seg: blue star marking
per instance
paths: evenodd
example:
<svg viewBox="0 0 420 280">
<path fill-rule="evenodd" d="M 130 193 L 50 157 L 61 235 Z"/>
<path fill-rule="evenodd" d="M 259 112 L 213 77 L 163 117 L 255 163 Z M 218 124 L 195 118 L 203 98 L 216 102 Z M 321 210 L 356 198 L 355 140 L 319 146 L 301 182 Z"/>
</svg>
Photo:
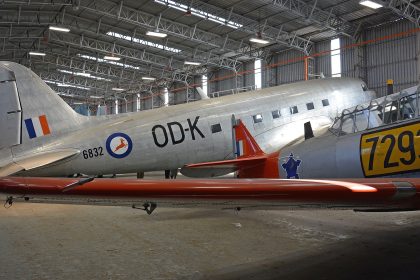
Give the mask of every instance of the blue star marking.
<svg viewBox="0 0 420 280">
<path fill-rule="evenodd" d="M 291 153 L 287 162 L 282 164 L 282 168 L 287 172 L 287 179 L 288 179 L 292 178 L 299 179 L 299 175 L 297 172 L 297 170 L 300 164 L 301 164 L 301 160 L 296 160 L 293 158 L 293 154 Z"/>
</svg>

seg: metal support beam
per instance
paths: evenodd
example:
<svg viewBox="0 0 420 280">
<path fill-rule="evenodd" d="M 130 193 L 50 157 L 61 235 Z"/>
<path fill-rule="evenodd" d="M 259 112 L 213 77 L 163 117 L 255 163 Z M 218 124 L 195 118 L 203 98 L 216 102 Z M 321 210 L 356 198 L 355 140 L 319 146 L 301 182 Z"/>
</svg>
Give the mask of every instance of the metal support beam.
<svg viewBox="0 0 420 280">
<path fill-rule="evenodd" d="M 399 15 L 407 19 L 412 22 L 418 27 L 420 27 L 420 7 L 415 4 L 411 3 L 414 1 L 408 0 L 391 0 L 390 2 L 389 0 L 388 8 L 392 10 Z"/>
<path fill-rule="evenodd" d="M 351 37 L 353 37 L 356 30 L 356 27 L 352 24 L 335 15 L 332 9 L 328 11 L 320 8 L 316 6 L 317 2 L 313 5 L 309 4 L 302 0 L 267 0 L 267 2 L 271 2 L 275 5 L 285 10 L 300 18 L 302 23 L 308 24 L 308 23 L 317 25 L 321 30 L 328 29 L 334 31 L 338 35 L 342 34 Z"/>
<path fill-rule="evenodd" d="M 417 77 L 417 81 L 419 85 L 420 83 L 420 34 L 418 31 L 416 34 L 416 59 Z"/>
<path fill-rule="evenodd" d="M 366 56 L 365 54 L 366 50 L 366 46 L 364 45 L 359 45 L 354 48 L 354 57 L 357 59 L 354 61 L 354 65 L 355 77 L 361 79 L 367 83 L 367 78 L 368 80 L 367 73 Z M 356 42 L 357 43 L 363 42 L 364 38 L 363 34 L 361 34 Z"/>
<path fill-rule="evenodd" d="M 161 48 L 157 46 L 154 47 L 152 41 L 147 44 L 142 44 L 131 42 L 132 47 L 136 49 L 142 49 L 148 56 L 158 53 L 167 60 L 167 56 L 174 56 L 181 66 L 184 60 L 193 57 L 197 61 L 201 63 L 232 70 L 236 69 L 240 63 L 236 60 L 197 48 L 193 49 L 183 45 L 179 46 L 175 44 L 171 44 L 168 48 Z M 57 24 L 57 15 L 55 12 L 43 11 L 31 11 L 25 10 L 22 15 L 22 19 L 19 19 L 19 15 L 12 11 L 4 10 L 0 10 L 4 15 L 0 21 L 0 25 L 2 24 L 7 25 L 11 28 L 16 26 L 22 30 L 28 29 L 29 25 L 37 37 L 41 38 L 44 36 L 39 36 L 39 32 L 43 33 L 49 25 Z M 111 40 L 120 44 L 127 44 L 127 40 L 107 35 L 105 34 L 110 30 L 122 35 L 129 35 L 126 30 L 105 24 L 101 21 L 98 22 L 67 14 L 60 17 L 61 24 L 75 31 L 79 30 L 91 38 L 101 36 L 101 38 L 95 40 L 107 42 Z M 137 38 L 144 41 L 149 41 L 138 34 Z M 170 48 L 180 49 L 180 52 L 173 52 Z M 1 34 L 7 31 L 0 29 Z M 53 32 L 48 32 L 53 35 L 59 33 Z M 64 37 L 69 34 L 59 34 Z M 114 49 L 110 47 L 110 52 Z M 43 30 L 38 29 L 42 26 Z M 43 20 L 39 21 L 40 17 Z"/>
<path fill-rule="evenodd" d="M 161 0 L 158 2 L 171 7 L 177 7 L 182 9 L 187 6 L 195 12 L 192 14 L 200 14 L 201 17 L 212 18 L 222 18 L 226 19 L 224 25 L 231 27 L 235 30 L 239 30 L 254 35 L 261 32 L 264 37 L 272 42 L 278 43 L 297 50 L 302 51 L 307 54 L 312 46 L 312 42 L 307 39 L 285 31 L 281 29 L 271 26 L 265 23 L 262 29 L 260 25 L 260 22 L 233 12 L 233 7 L 230 11 L 201 1 L 179 0 L 175 1 Z M 238 52 L 241 53 L 241 48 L 238 48 Z M 226 43 L 224 43 L 223 48 L 225 47 Z"/>
</svg>

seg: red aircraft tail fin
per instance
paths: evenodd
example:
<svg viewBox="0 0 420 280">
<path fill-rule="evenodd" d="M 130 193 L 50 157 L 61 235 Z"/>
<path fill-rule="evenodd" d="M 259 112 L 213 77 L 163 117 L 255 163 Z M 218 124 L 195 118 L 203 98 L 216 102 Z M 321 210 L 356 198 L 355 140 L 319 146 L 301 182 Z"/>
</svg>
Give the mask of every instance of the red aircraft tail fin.
<svg viewBox="0 0 420 280">
<path fill-rule="evenodd" d="M 185 165 L 181 170 L 181 173 L 186 176 L 193 177 L 209 177 L 220 176 L 237 171 L 238 178 L 279 178 L 278 165 L 278 153 L 275 153 L 268 155 L 264 153 L 248 130 L 242 122 L 239 119 L 237 123 L 234 127 L 236 159 Z"/>
<path fill-rule="evenodd" d="M 234 126 L 235 138 L 235 142 L 236 146 L 235 149 L 235 153 L 239 159 L 240 158 L 255 156 L 260 156 L 265 154 L 241 120 L 238 120 L 236 125 Z"/>
</svg>

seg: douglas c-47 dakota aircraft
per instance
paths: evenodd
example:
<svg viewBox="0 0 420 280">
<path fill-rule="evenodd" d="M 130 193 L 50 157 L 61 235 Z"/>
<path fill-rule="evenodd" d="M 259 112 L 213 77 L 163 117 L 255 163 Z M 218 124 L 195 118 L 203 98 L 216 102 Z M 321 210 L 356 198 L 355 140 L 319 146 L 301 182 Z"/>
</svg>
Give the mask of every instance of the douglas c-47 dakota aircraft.
<svg viewBox="0 0 420 280">
<path fill-rule="evenodd" d="M 321 79 L 279 86 L 246 93 L 205 100 L 147 111 L 106 116 L 90 117 L 78 115 L 48 86 L 28 68 L 12 62 L 0 62 L 0 176 L 16 175 L 35 176 L 66 176 L 78 173 L 93 175 L 138 172 L 178 168 L 186 164 L 229 159 L 234 159 L 232 116 L 243 121 L 264 151 L 269 153 L 278 150 L 303 134 L 302 124 L 310 120 L 314 130 L 330 125 L 334 117 L 345 108 L 371 100 L 373 93 L 367 90 L 365 83 L 356 79 L 345 78 Z"/>
</svg>

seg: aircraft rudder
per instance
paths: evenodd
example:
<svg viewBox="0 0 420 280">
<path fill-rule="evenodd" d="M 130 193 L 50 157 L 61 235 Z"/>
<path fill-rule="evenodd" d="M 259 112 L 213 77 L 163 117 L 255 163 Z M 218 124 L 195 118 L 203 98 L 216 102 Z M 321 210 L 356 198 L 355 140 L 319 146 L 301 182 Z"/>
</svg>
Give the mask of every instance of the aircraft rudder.
<svg viewBox="0 0 420 280">
<path fill-rule="evenodd" d="M 10 146 L 21 144 L 28 141 L 31 141 L 36 138 L 59 133 L 72 130 L 83 122 L 85 117 L 79 115 L 62 99 L 39 77 L 29 69 L 24 66 L 11 62 L 0 62 L 0 73 L 13 73 L 13 79 L 9 78 L 7 82 L 15 85 L 4 94 L 12 97 L 16 97 L 17 103 L 15 107 L 21 121 L 7 124 L 7 126 L 13 126 L 12 132 L 20 139 L 17 143 L 13 142 Z"/>
<path fill-rule="evenodd" d="M 235 133 L 235 145 L 236 145 L 235 149 L 237 158 L 248 157 L 258 155 L 263 155 L 265 154 L 249 131 L 241 120 L 237 120 L 237 121 L 234 127 Z"/>
</svg>

